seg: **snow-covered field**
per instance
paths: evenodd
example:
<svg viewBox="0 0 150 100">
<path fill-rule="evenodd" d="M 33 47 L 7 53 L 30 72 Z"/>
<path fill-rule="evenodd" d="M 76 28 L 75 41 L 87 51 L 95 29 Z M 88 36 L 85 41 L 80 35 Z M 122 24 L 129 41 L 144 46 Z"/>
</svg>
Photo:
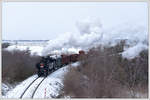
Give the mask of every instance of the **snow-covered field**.
<svg viewBox="0 0 150 100">
<path fill-rule="evenodd" d="M 69 66 L 65 66 L 65 67 L 59 69 L 51 74 L 47 77 L 46 78 L 41 84 L 38 88 L 33 98 L 50 98 L 55 97 L 59 95 L 59 91 L 63 85 L 62 82 L 63 76 L 67 70 Z M 20 98 L 20 97 L 24 91 L 28 86 L 31 82 L 37 78 L 37 75 L 34 75 L 30 77 L 22 82 L 13 89 L 7 92 L 5 96 L 2 97 L 4 98 Z M 39 82 L 40 82 L 42 78 L 41 78 L 37 80 L 36 80 L 32 87 L 30 88 L 29 89 L 24 95 L 23 98 L 31 98 L 32 93 L 34 92 L 35 88 Z M 77 62 L 77 63 L 72 64 L 72 66 L 76 66 L 80 63 Z"/>
<path fill-rule="evenodd" d="M 23 82 L 18 85 L 13 89 L 7 92 L 8 93 L 4 96 L 2 97 L 7 98 L 19 98 L 19 95 L 20 97 L 23 92 L 28 86 L 32 81 L 38 77 L 37 75 L 34 75 L 25 80 Z"/>
<path fill-rule="evenodd" d="M 4 95 L 13 88 L 12 84 L 4 83 L 2 83 L 2 95 Z"/>
<path fill-rule="evenodd" d="M 39 56 L 43 55 L 41 53 L 44 47 L 45 46 L 32 46 L 30 45 L 26 46 L 28 45 L 24 46 L 16 45 L 13 45 L 9 46 L 9 47 L 4 50 L 6 50 L 10 51 L 10 52 L 14 50 L 21 50 L 21 51 L 25 50 L 29 50 L 31 53 L 31 55 L 36 54 L 37 55 L 41 55 Z"/>
</svg>

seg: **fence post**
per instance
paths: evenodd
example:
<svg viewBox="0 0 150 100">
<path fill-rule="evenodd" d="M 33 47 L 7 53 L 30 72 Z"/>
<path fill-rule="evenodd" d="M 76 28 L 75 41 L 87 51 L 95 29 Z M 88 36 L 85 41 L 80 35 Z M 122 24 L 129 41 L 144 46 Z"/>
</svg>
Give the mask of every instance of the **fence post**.
<svg viewBox="0 0 150 100">
<path fill-rule="evenodd" d="M 46 87 L 44 93 L 44 98 L 46 98 Z"/>
</svg>

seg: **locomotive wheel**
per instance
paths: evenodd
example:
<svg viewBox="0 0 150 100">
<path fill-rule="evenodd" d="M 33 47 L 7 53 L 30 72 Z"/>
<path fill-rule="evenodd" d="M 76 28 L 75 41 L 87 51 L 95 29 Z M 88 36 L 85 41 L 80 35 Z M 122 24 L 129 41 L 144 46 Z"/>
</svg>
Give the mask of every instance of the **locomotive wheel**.
<svg viewBox="0 0 150 100">
<path fill-rule="evenodd" d="M 59 68 L 55 67 L 55 71 L 56 70 Z"/>
<path fill-rule="evenodd" d="M 48 76 L 48 72 L 46 72 L 45 74 L 46 78 Z"/>
</svg>

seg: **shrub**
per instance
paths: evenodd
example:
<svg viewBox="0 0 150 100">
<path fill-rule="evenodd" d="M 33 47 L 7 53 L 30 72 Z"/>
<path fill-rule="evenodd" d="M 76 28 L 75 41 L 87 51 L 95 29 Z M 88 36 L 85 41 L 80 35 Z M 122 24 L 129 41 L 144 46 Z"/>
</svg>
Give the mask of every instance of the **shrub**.
<svg viewBox="0 0 150 100">
<path fill-rule="evenodd" d="M 113 97 L 117 97 L 119 94 L 121 86 L 122 85 L 118 84 L 116 80 L 115 81 L 113 77 L 114 75 L 115 67 L 119 65 L 117 65 L 118 58 L 119 58 L 117 54 L 111 55 L 107 55 L 110 54 L 111 49 L 115 49 L 113 48 L 103 48 L 103 51 L 100 46 L 99 49 L 95 48 L 91 49 L 86 56 L 87 57 L 82 57 L 87 59 L 85 59 L 80 60 L 82 61 L 81 65 L 76 68 L 70 68 L 70 69 L 67 74 L 66 73 L 63 83 L 64 81 L 64 91 L 65 95 L 69 95 L 72 97 L 77 97 L 96 98 Z"/>
<path fill-rule="evenodd" d="M 66 73 L 63 81 L 64 85 L 64 95 L 66 96 L 68 95 L 72 97 L 77 97 L 83 98 L 81 97 L 91 98 L 120 97 L 135 97 L 135 91 L 138 86 L 144 86 L 142 87 L 148 86 L 148 52 L 147 50 L 140 53 L 140 56 L 135 58 L 135 59 L 130 60 L 122 58 L 120 52 L 122 52 L 126 41 L 122 41 L 121 43 L 113 47 L 106 47 L 102 48 L 100 45 L 98 48 L 93 48 L 87 52 L 87 54 L 81 57 L 80 60 L 81 64 L 77 67 L 70 67 L 69 71 Z M 132 90 L 131 96 L 127 94 L 128 89 L 130 93 Z M 148 89 L 147 87 L 147 91 L 148 93 Z"/>
<path fill-rule="evenodd" d="M 121 83 L 121 84 L 125 86 L 130 90 L 132 97 L 135 97 L 136 88 L 147 87 L 148 85 L 148 50 L 145 50 L 141 52 L 139 56 L 134 58 L 135 59 L 127 60 L 129 59 L 124 59 L 122 58 L 118 67 L 116 67 L 116 73 L 115 77 L 117 81 Z M 148 87 L 147 90 L 145 91 L 148 91 Z"/>
<path fill-rule="evenodd" d="M 25 51 L 21 51 L 17 50 L 11 52 L 3 50 L 2 51 L 2 81 L 4 82 L 13 83 L 22 81 L 28 77 L 34 74 L 36 70 L 35 69 L 35 65 L 37 61 L 38 61 L 40 57 L 35 55 L 31 56 L 29 52 Z"/>
</svg>

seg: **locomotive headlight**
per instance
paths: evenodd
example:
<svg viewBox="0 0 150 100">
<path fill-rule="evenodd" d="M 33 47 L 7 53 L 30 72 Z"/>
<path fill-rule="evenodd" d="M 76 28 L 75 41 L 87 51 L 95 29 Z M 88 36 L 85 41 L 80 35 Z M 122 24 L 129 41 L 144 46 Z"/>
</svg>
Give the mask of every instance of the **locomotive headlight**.
<svg viewBox="0 0 150 100">
<path fill-rule="evenodd" d="M 45 66 L 40 66 L 40 68 L 43 68 Z"/>
<path fill-rule="evenodd" d="M 40 65 L 40 68 L 43 68 L 44 66 L 44 64 L 42 62 Z"/>
</svg>

